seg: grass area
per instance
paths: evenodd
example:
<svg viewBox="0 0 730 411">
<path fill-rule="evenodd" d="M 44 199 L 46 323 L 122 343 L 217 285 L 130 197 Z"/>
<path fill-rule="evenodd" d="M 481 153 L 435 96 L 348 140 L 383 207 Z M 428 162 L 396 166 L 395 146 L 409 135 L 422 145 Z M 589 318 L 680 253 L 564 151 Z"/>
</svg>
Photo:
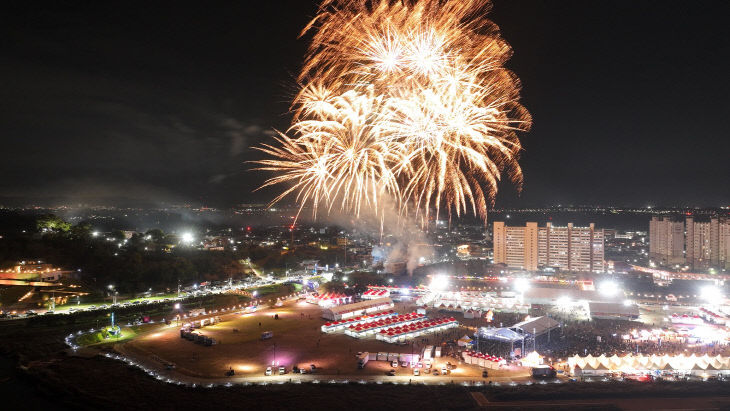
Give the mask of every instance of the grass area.
<svg viewBox="0 0 730 411">
<path fill-rule="evenodd" d="M 75 340 L 81 346 L 89 346 L 108 343 L 114 343 L 130 339 L 136 336 L 139 332 L 139 327 L 122 327 L 119 336 L 113 336 L 107 332 L 103 331 L 98 331 L 94 333 L 87 333 L 80 336 Z M 108 336 L 108 339 L 103 337 Z M 107 331 L 109 327 L 105 328 Z"/>
<path fill-rule="evenodd" d="M 256 298 L 260 299 L 263 298 L 273 298 L 288 295 L 292 293 L 296 290 L 296 286 L 299 285 L 301 290 L 301 284 L 296 284 L 287 283 L 283 284 L 274 284 L 263 286 L 250 290 L 253 294 L 255 291 Z"/>
</svg>

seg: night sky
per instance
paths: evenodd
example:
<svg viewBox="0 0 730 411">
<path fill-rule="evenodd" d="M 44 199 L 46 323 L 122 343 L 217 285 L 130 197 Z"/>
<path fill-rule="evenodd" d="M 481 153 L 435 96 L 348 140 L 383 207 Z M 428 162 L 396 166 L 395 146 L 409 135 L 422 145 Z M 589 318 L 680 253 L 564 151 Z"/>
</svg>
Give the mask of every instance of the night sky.
<svg viewBox="0 0 730 411">
<path fill-rule="evenodd" d="M 285 129 L 290 122 L 289 102 L 296 88 L 295 78 L 308 42 L 297 35 L 316 11 L 316 2 L 291 1 L 264 2 L 143 2 L 15 2 L 0 13 L 0 31 L 3 46 L 0 61 L 0 204 L 19 205 L 32 203 L 145 204 L 180 202 L 217 206 L 268 201 L 273 192 L 251 192 L 264 178 L 244 161 L 261 157 L 249 147 L 269 139 L 273 128 Z M 533 131 L 522 135 L 525 184 L 520 198 L 506 185 L 498 198 L 497 205 L 526 206 L 562 204 L 730 206 L 730 78 L 730 1 L 542 1 L 496 0 L 491 16 L 515 51 L 508 65 L 522 80 L 524 103 L 534 117 Z"/>
</svg>

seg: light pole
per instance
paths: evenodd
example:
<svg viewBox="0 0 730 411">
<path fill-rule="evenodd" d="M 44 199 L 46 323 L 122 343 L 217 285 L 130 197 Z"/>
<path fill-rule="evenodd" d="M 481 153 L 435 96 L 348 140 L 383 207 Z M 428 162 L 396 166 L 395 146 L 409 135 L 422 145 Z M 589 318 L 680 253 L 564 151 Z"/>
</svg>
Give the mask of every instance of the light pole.
<svg viewBox="0 0 730 411">
<path fill-rule="evenodd" d="M 177 312 L 176 318 L 177 320 L 177 324 L 179 327 L 180 323 L 180 310 L 181 306 L 180 303 L 176 303 L 174 306 L 174 308 Z"/>
<path fill-rule="evenodd" d="M 111 284 L 107 286 L 110 291 L 110 295 L 112 296 L 113 300 L 113 305 L 116 305 L 116 297 L 118 294 L 119 293 L 115 290 L 115 286 Z"/>
</svg>

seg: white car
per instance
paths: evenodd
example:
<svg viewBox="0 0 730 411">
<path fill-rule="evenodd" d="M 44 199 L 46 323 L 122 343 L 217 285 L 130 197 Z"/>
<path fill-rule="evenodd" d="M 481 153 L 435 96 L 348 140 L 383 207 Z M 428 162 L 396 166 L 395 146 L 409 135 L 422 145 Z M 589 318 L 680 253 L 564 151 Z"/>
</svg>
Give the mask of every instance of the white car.
<svg viewBox="0 0 730 411">
<path fill-rule="evenodd" d="M 448 374 L 448 370 L 446 366 L 442 366 L 441 371 L 442 375 L 446 375 Z"/>
<path fill-rule="evenodd" d="M 391 365 L 393 368 L 397 368 L 398 366 L 398 362 L 399 361 L 396 360 L 392 361 Z"/>
<path fill-rule="evenodd" d="M 420 372 L 418 368 L 414 368 L 413 373 L 414 376 L 419 376 L 420 374 Z"/>
<path fill-rule="evenodd" d="M 272 367 L 267 367 L 265 372 L 265 376 L 271 376 L 272 374 Z"/>
<path fill-rule="evenodd" d="M 286 368 L 284 366 L 280 366 L 278 370 L 280 375 L 282 375 L 286 373 Z"/>
</svg>

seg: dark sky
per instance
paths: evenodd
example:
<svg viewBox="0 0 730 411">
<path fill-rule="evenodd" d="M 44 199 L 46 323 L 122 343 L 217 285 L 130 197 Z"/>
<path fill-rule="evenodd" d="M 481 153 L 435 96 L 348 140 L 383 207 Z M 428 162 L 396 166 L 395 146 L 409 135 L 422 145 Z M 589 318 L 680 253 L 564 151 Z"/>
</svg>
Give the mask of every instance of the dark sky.
<svg viewBox="0 0 730 411">
<path fill-rule="evenodd" d="M 270 200 L 271 192 L 250 193 L 262 180 L 244 161 L 256 157 L 249 147 L 270 138 L 272 128 L 286 128 L 290 119 L 287 111 L 307 41 L 296 37 L 316 9 L 316 2 L 284 1 L 179 2 L 16 2 L 5 4 L 0 16 L 0 204 L 31 203 L 187 202 L 217 206 Z M 563 204 L 693 205 L 702 206 L 730 205 L 730 100 L 730 24 L 730 1 L 541 1 L 497 0 L 491 15 L 516 53 L 508 65 L 522 79 L 524 103 L 534 116 L 534 130 L 523 136 L 525 184 L 520 198 L 506 186 L 498 198 L 498 205 L 521 206 Z"/>
</svg>

